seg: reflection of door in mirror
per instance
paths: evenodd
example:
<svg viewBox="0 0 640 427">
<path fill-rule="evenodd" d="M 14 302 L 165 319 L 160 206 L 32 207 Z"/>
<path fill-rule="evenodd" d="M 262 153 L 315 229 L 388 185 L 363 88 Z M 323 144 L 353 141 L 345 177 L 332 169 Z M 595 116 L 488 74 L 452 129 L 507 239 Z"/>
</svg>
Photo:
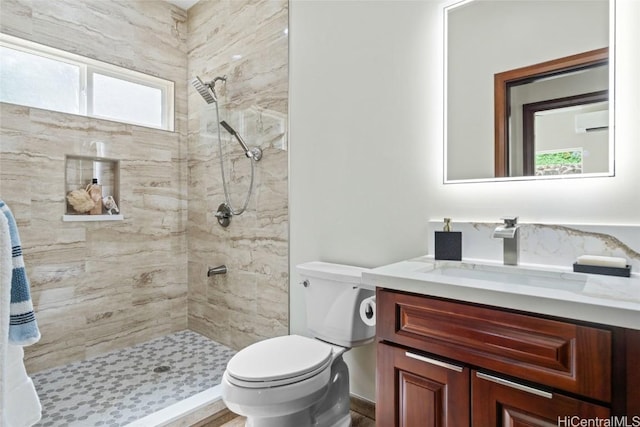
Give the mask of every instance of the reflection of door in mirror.
<svg viewBox="0 0 640 427">
<path fill-rule="evenodd" d="M 591 93 L 530 103 L 522 105 L 523 136 L 523 176 L 533 176 L 559 175 L 608 172 L 608 122 L 609 116 L 607 91 Z"/>
<path fill-rule="evenodd" d="M 532 138 L 529 133 L 528 146 L 524 142 L 524 105 L 528 105 L 529 111 L 536 108 L 540 111 L 591 103 L 608 99 L 608 48 L 596 50 L 573 55 L 496 74 L 494 78 L 495 138 L 495 177 L 518 176 L 534 176 L 534 141 L 543 144 L 538 138 Z M 596 91 L 600 93 L 596 101 L 588 95 Z M 608 166 L 604 170 L 592 171 L 595 173 L 608 171 Z M 607 154 L 603 162 L 608 165 Z"/>
<path fill-rule="evenodd" d="M 445 65 L 444 82 L 445 97 L 444 110 L 444 182 L 457 182 L 471 180 L 496 180 L 495 155 L 494 76 L 507 70 L 513 70 L 611 46 L 614 20 L 614 0 L 460 0 L 448 0 L 449 6 L 444 8 Z M 503 162 L 508 172 L 497 173 L 497 177 L 507 177 L 509 171 L 519 169 L 514 175 L 516 180 L 523 176 L 522 149 L 514 144 L 509 157 L 505 157 Z M 579 92 L 566 93 L 563 88 L 542 98 L 523 99 L 523 104 L 575 95 Z M 613 81 L 613 60 L 608 69 L 607 86 L 584 90 L 580 94 L 609 89 Z M 609 166 L 604 175 L 612 174 L 613 130 L 612 126 L 607 145 Z M 511 110 L 512 120 L 521 120 L 522 110 L 521 106 Z M 521 165 L 508 165 L 517 153 Z M 612 85 L 608 95 L 612 108 L 614 94 Z M 522 129 L 514 134 L 522 141 Z M 508 141 L 509 129 L 504 132 L 504 141 Z"/>
</svg>

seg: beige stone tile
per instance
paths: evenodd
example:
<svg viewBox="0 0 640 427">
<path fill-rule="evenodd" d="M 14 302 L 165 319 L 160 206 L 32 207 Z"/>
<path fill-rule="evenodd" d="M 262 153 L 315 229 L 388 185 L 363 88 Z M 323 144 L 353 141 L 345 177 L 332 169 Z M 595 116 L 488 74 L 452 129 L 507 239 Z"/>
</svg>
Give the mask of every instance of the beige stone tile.
<svg viewBox="0 0 640 427">
<path fill-rule="evenodd" d="M 2 12 L 0 15 L 0 31 L 13 36 L 29 39 L 31 36 L 33 30 L 32 19 L 32 0 L 2 0 Z"/>
<path fill-rule="evenodd" d="M 257 313 L 267 318 L 277 320 L 280 325 L 288 326 L 289 318 L 289 309 L 288 292 L 281 290 L 286 281 L 281 281 L 281 283 L 273 284 L 274 280 L 270 277 L 263 281 L 259 280 L 256 307 Z"/>
<path fill-rule="evenodd" d="M 69 341 L 59 340 L 48 342 L 42 340 L 42 344 L 35 344 L 25 349 L 25 366 L 29 374 L 31 374 L 55 367 L 85 359 L 85 347 L 83 339 L 78 335 L 79 331 L 76 331 L 73 335 L 73 339 Z"/>
<path fill-rule="evenodd" d="M 224 279 L 214 279 L 215 287 L 207 287 L 207 303 L 212 309 L 225 307 L 220 316 L 231 332 L 230 339 L 233 347 L 240 348 L 260 339 L 286 333 L 288 316 L 287 185 L 287 155 L 268 147 L 278 146 L 278 126 L 286 122 L 286 74 L 272 70 L 286 69 L 286 37 L 283 32 L 287 21 L 287 2 L 216 2 L 202 1 L 189 11 L 189 74 L 207 78 L 227 74 L 226 91 L 220 90 L 221 114 L 240 131 L 249 145 L 262 145 L 266 155 L 256 166 L 255 189 L 246 213 L 233 219 L 229 229 L 220 229 L 213 215 L 218 203 L 224 200 L 221 188 L 214 109 L 203 107 L 202 101 L 195 93 L 188 96 L 190 111 L 194 111 L 189 120 L 189 252 L 207 253 L 210 260 L 219 253 L 231 271 Z M 249 166 L 234 141 L 227 137 L 224 141 L 225 165 L 234 203 L 238 205 L 248 188 Z M 240 50 L 246 55 L 241 60 L 224 65 L 211 61 L 211 56 L 228 57 Z M 197 299 L 202 292 L 202 280 L 190 278 L 190 290 Z M 203 270 L 195 265 L 206 263 L 207 257 L 190 258 L 190 272 Z M 273 56 L 257 54 L 278 43 L 285 47 Z M 281 113 L 264 111 L 266 104 L 279 106 Z M 269 88 L 270 93 L 263 98 L 260 88 Z M 284 97 L 281 101 L 273 100 L 274 95 Z M 271 87 L 285 88 L 272 93 Z"/>
<path fill-rule="evenodd" d="M 31 180 L 24 174 L 25 164 L 28 165 L 28 160 L 21 159 L 20 156 L 9 155 L 2 153 L 0 156 L 0 190 L 2 198 L 9 207 L 13 214 L 22 237 L 22 231 L 30 225 L 31 217 Z"/>
<path fill-rule="evenodd" d="M 131 41 L 133 34 L 133 27 L 121 24 L 127 22 L 126 17 L 118 3 L 104 2 L 97 0 L 89 0 L 83 3 L 78 3 L 71 0 L 62 0 L 52 3 L 45 0 L 33 0 L 35 6 L 33 10 L 34 36 L 39 42 L 50 45 L 79 54 L 123 66 L 132 66 L 134 57 Z M 108 50 L 102 47 L 109 46 Z"/>
<path fill-rule="evenodd" d="M 29 133 L 31 127 L 30 114 L 30 108 L 28 107 L 14 104 L 4 103 L 0 103 L 0 125 L 2 128 L 3 135 L 13 133 L 17 133 L 20 135 L 24 135 Z M 2 150 L 4 153 L 5 145 L 3 140 Z M 9 2 L 8 5 L 14 2 Z M 3 1 L 3 8 L 5 4 Z"/>
<path fill-rule="evenodd" d="M 69 286 L 50 288 L 39 290 L 32 286 L 32 298 L 34 309 L 39 319 L 40 313 L 48 309 L 55 308 L 65 309 L 70 307 L 75 300 L 75 290 L 73 287 Z"/>
<path fill-rule="evenodd" d="M 65 262 L 57 264 L 55 263 L 47 263 L 36 261 L 33 262 L 33 266 L 28 269 L 28 274 L 31 284 L 31 291 L 38 291 L 41 289 L 55 289 L 59 287 L 72 287 L 72 284 L 83 279 L 86 271 L 84 260 L 73 261 L 71 260 L 65 260 Z"/>
<path fill-rule="evenodd" d="M 218 342 L 233 348 L 239 349 L 231 345 L 231 332 L 229 324 L 229 312 L 226 308 L 212 306 L 207 303 L 203 303 L 189 299 L 188 320 L 188 325 L 189 329 L 193 330 Z"/>
<path fill-rule="evenodd" d="M 166 323 L 155 323 L 148 320 L 143 322 L 130 322 L 122 324 L 120 332 L 115 331 L 112 333 L 105 333 L 99 336 L 93 335 L 91 339 L 87 341 L 86 356 L 88 358 L 94 357 L 107 352 L 116 350 L 127 347 L 165 335 L 169 334 L 172 330 L 170 324 Z M 87 333 L 93 333 L 90 328 Z"/>
<path fill-rule="evenodd" d="M 25 348 L 25 364 L 30 372 L 36 372 L 75 361 L 84 359 L 85 341 L 85 335 L 83 318 L 75 314 L 67 307 L 59 307 L 52 309 L 42 310 L 36 309 L 36 317 L 41 335 L 40 342 Z"/>
</svg>

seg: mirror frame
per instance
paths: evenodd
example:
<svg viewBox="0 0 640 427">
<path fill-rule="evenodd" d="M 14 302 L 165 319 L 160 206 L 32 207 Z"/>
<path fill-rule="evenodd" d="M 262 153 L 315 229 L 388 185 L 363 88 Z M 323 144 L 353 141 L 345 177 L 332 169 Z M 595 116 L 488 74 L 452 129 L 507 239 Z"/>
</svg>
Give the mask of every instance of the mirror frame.
<svg viewBox="0 0 640 427">
<path fill-rule="evenodd" d="M 494 178 L 509 177 L 509 118 L 511 106 L 509 96 L 509 91 L 511 87 L 531 82 L 543 78 L 608 64 L 609 60 L 609 47 L 598 49 L 515 69 L 500 73 L 494 74 L 494 130 L 495 134 L 494 151 Z"/>
</svg>

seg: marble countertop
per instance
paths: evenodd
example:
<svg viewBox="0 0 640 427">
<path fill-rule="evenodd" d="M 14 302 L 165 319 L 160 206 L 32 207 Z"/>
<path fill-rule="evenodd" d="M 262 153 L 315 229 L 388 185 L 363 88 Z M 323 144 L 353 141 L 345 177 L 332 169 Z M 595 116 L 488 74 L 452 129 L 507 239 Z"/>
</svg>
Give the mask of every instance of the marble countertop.
<svg viewBox="0 0 640 427">
<path fill-rule="evenodd" d="M 364 272 L 362 276 L 364 283 L 377 287 L 494 306 L 548 315 L 640 330 L 640 277 L 633 273 L 631 278 L 575 273 L 568 269 L 552 268 L 530 265 L 512 267 L 489 263 L 480 264 L 472 260 L 465 260 L 461 263 L 435 261 L 430 257 L 421 257 L 380 267 Z M 457 271 L 475 268 L 479 270 L 492 269 L 511 275 L 516 279 L 512 282 L 491 279 L 491 273 L 474 277 L 473 273 L 459 277 L 439 273 L 438 268 L 450 266 Z M 542 277 L 541 284 L 549 277 L 557 278 L 560 286 L 554 287 L 532 285 L 523 279 L 526 277 Z"/>
</svg>

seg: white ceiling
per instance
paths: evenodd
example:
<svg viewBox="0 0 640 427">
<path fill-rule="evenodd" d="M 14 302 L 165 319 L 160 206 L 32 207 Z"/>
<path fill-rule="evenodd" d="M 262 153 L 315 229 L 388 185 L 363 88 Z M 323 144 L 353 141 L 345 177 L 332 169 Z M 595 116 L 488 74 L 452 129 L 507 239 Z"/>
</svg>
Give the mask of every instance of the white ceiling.
<svg viewBox="0 0 640 427">
<path fill-rule="evenodd" d="M 167 0 L 168 2 L 177 6 L 185 10 L 187 10 L 192 6 L 198 2 L 200 0 Z"/>
</svg>

